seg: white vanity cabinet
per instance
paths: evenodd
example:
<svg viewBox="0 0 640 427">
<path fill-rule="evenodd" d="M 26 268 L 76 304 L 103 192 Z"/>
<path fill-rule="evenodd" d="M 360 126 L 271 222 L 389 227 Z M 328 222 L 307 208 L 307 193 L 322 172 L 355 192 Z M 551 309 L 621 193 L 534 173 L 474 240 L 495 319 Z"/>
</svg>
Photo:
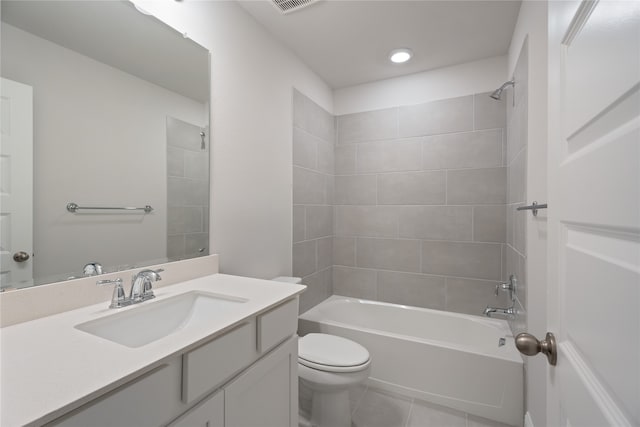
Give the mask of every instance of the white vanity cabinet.
<svg viewBox="0 0 640 427">
<path fill-rule="evenodd" d="M 292 337 L 248 369 L 236 378 L 224 388 L 225 402 L 225 427 L 293 427 L 298 425 L 298 387 L 297 364 L 297 337 Z"/>
<path fill-rule="evenodd" d="M 51 425 L 69 427 L 73 426 L 84 427 L 165 426 L 180 427 L 295 427 L 298 423 L 297 344 L 297 322 L 298 298 L 293 298 L 271 309 L 244 321 L 213 339 L 193 349 L 188 350 L 145 374 L 53 421 Z"/>
<path fill-rule="evenodd" d="M 169 425 L 169 427 L 225 427 L 224 410 L 224 391 L 220 390 L 200 403 L 193 408 L 189 410 Z"/>
<path fill-rule="evenodd" d="M 164 424 L 182 410 L 182 405 L 180 399 L 180 358 L 174 358 L 168 363 L 159 367 L 92 401 L 76 410 L 53 421 L 50 425 L 54 426 L 75 427 L 122 427 L 126 426 L 145 427 L 152 427 Z"/>
</svg>

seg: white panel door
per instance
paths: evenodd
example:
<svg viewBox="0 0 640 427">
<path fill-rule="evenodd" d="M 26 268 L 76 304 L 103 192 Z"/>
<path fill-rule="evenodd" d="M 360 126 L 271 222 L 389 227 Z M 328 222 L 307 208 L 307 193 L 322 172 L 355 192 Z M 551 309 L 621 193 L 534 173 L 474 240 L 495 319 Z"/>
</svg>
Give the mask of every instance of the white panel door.
<svg viewBox="0 0 640 427">
<path fill-rule="evenodd" d="M 596 1 L 553 1 L 549 3 L 549 232 L 549 330 L 556 333 L 559 346 L 557 367 L 548 369 L 548 426 L 615 426 L 640 425 L 640 1 Z"/>
<path fill-rule="evenodd" d="M 0 113 L 1 119 L 0 148 L 0 289 L 19 282 L 30 284 L 32 280 L 33 230 L 32 199 L 33 201 L 33 92 L 32 87 L 2 78 L 0 85 L 1 97 Z M 13 255 L 19 252 L 25 252 L 30 258 L 21 262 L 16 262 Z"/>
</svg>

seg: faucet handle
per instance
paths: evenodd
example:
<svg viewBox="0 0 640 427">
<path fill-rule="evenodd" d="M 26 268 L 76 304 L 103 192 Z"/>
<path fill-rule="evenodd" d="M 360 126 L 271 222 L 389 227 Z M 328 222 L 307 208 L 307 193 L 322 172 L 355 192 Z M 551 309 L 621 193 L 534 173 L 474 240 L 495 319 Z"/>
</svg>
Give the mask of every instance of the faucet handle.
<svg viewBox="0 0 640 427">
<path fill-rule="evenodd" d="M 112 280 L 108 279 L 104 280 L 100 280 L 95 283 L 99 286 L 102 286 L 114 284 L 115 285 L 110 306 L 108 308 L 120 308 L 129 305 L 130 303 L 129 299 L 126 297 L 125 292 L 123 286 L 123 281 L 120 277 Z"/>
<path fill-rule="evenodd" d="M 145 269 L 140 271 L 136 276 L 147 277 L 155 281 L 162 280 L 162 279 L 159 273 L 166 271 L 162 268 L 152 270 L 154 269 Z"/>
<path fill-rule="evenodd" d="M 115 287 L 122 286 L 123 281 L 121 278 L 117 278 L 112 280 L 110 279 L 100 280 L 96 282 L 96 285 L 100 286 L 111 285 L 109 284 L 114 284 L 117 286 Z"/>
<path fill-rule="evenodd" d="M 148 270 L 152 273 L 148 273 L 147 276 L 150 279 L 144 281 L 143 284 L 142 296 L 143 300 L 154 298 L 155 296 L 152 289 L 152 280 L 158 281 L 163 280 L 159 273 L 164 271 L 164 269 L 160 268 L 155 270 Z"/>
<path fill-rule="evenodd" d="M 129 299 L 135 303 L 145 301 L 154 298 L 155 296 L 152 289 L 152 282 L 157 281 L 162 279 L 159 273 L 164 271 L 164 269 L 158 269 L 154 270 L 150 269 L 144 269 L 135 274 L 132 279 L 132 285 Z"/>
<path fill-rule="evenodd" d="M 517 277 L 512 274 L 509 278 L 509 282 L 500 283 L 496 284 L 495 291 L 495 296 L 498 296 L 500 290 L 509 292 L 510 299 L 515 302 L 515 298 L 517 287 Z"/>
</svg>

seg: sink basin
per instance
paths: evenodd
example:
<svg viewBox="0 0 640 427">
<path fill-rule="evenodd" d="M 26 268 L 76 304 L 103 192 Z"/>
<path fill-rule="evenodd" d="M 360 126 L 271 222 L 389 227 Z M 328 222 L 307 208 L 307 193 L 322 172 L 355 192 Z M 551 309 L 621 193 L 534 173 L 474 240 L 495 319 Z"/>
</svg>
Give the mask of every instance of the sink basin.
<svg viewBox="0 0 640 427">
<path fill-rule="evenodd" d="M 207 325 L 214 321 L 222 315 L 236 309 L 239 305 L 249 300 L 225 295 L 194 291 L 182 294 L 159 301 L 149 301 L 136 305 L 125 311 L 99 319 L 76 325 L 77 329 L 128 347 L 135 348 L 148 344 L 180 330 Z"/>
</svg>

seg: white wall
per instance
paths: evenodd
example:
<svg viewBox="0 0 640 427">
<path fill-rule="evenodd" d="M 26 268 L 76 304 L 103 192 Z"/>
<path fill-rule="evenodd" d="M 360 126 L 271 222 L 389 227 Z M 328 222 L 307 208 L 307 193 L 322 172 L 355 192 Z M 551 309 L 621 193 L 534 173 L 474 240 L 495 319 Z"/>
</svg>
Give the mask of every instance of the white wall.
<svg viewBox="0 0 640 427">
<path fill-rule="evenodd" d="M 292 220 L 292 88 L 296 87 L 328 111 L 333 112 L 332 92 L 329 87 L 290 51 L 284 48 L 235 2 L 173 2 L 135 1 L 142 7 L 211 51 L 212 97 L 212 196 L 211 241 L 212 253 L 220 254 L 220 272 L 265 278 L 291 274 Z"/>
<path fill-rule="evenodd" d="M 2 22 L 2 76 L 34 87 L 34 275 L 36 279 L 64 273 L 81 271 L 84 263 L 96 260 L 106 266 L 124 265 L 143 260 L 159 260 L 166 257 L 166 116 L 170 115 L 201 126 L 205 120 L 204 105 L 13 27 Z M 67 212 L 65 206 L 69 201 L 83 205 L 132 206 L 152 205 L 156 210 L 152 214 L 76 215 Z"/>
<path fill-rule="evenodd" d="M 530 202 L 534 200 L 544 204 L 547 200 L 546 157 L 547 121 L 547 3 L 538 1 L 523 1 L 509 50 L 508 61 L 509 76 L 512 75 L 524 41 L 528 39 L 529 63 L 529 81 L 527 175 L 526 193 Z M 541 210 L 536 218 L 526 214 L 526 249 L 527 257 L 526 266 L 527 300 L 528 332 L 540 338 L 544 337 L 547 331 L 546 275 L 547 237 L 546 211 Z M 527 359 L 527 399 L 526 406 L 535 426 L 546 426 L 546 386 L 548 365 L 545 358 L 540 356 Z"/>
<path fill-rule="evenodd" d="M 404 105 L 413 105 L 438 100 L 492 91 L 501 86 L 507 79 L 507 56 L 499 56 L 404 76 L 334 90 L 334 115 L 341 115 L 359 112 L 382 109 Z"/>
</svg>

